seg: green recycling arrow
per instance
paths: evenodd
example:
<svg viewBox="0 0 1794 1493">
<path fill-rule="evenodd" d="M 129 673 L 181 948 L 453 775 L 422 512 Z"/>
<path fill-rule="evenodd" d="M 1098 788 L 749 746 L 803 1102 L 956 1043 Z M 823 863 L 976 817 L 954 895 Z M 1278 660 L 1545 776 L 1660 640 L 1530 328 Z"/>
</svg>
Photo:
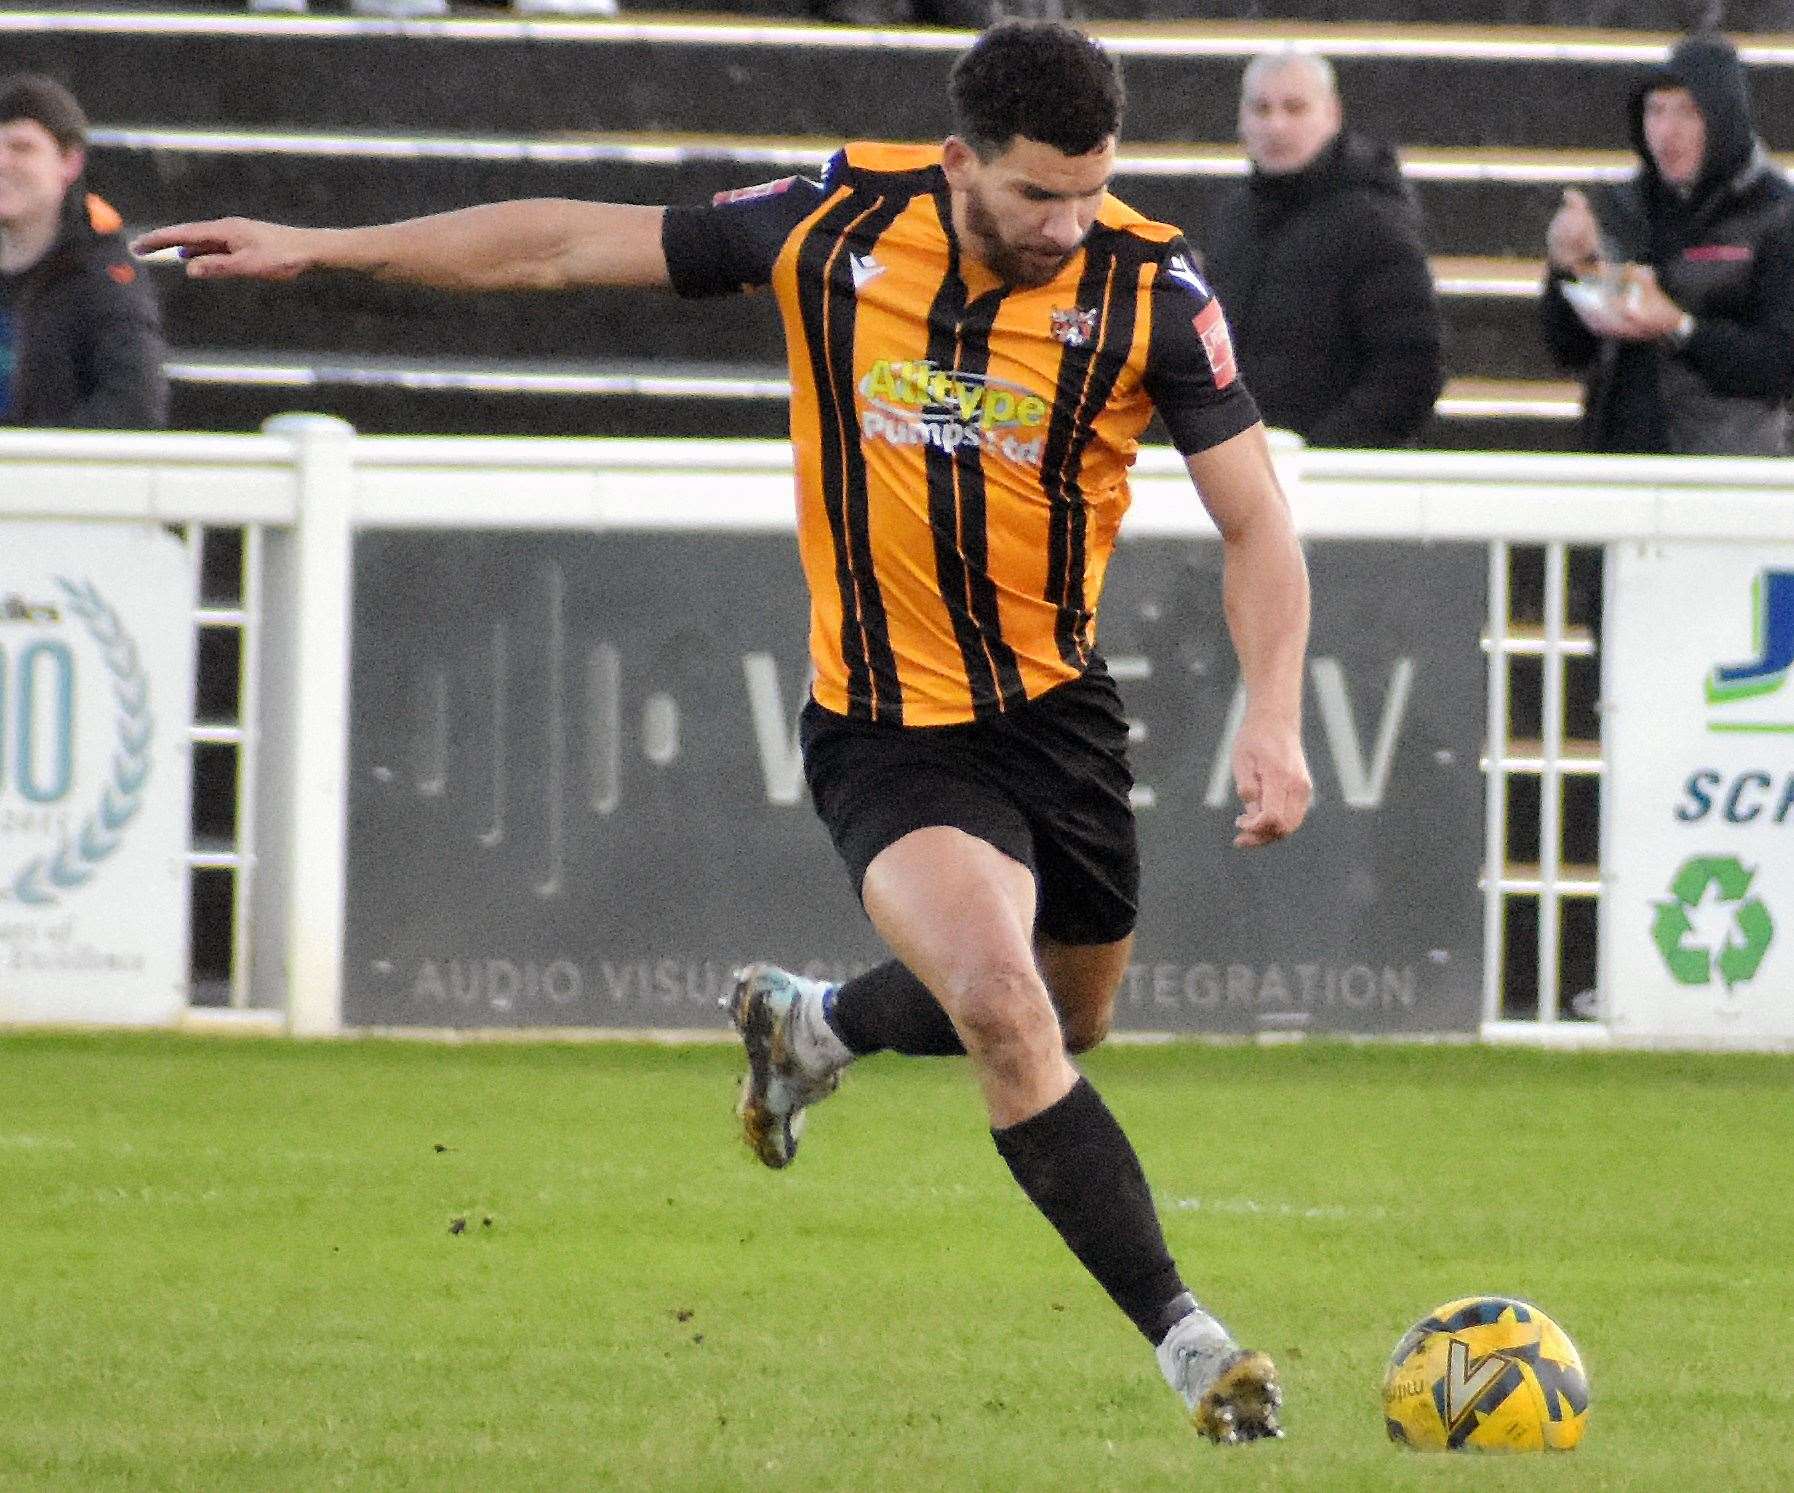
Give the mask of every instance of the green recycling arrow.
<svg viewBox="0 0 1794 1493">
<path fill-rule="evenodd" d="M 1700 902 L 1709 883 L 1717 884 L 1722 901 L 1740 901 L 1748 893 L 1754 873 L 1748 871 L 1733 857 L 1697 857 L 1687 862 L 1677 874 L 1671 888 L 1673 894 L 1684 904 L 1692 906 Z"/>
<path fill-rule="evenodd" d="M 1743 936 L 1743 943 L 1729 943 L 1718 959 L 1719 973 L 1729 989 L 1754 977 L 1766 954 L 1773 934 L 1773 920 L 1761 900 L 1753 900 L 1739 907 L 1734 914 L 1735 927 Z"/>
<path fill-rule="evenodd" d="M 1686 908 L 1680 900 L 1660 903 L 1653 925 L 1653 936 L 1674 980 L 1685 985 L 1702 985 L 1711 981 L 1711 961 L 1706 949 L 1682 947 L 1682 939 L 1693 929 Z"/>
</svg>

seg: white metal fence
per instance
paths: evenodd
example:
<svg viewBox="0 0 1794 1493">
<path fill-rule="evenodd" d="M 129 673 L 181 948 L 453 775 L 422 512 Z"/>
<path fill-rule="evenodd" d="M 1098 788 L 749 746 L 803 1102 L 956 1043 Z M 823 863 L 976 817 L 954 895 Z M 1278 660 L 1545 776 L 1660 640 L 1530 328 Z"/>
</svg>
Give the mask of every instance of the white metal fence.
<svg viewBox="0 0 1794 1493">
<path fill-rule="evenodd" d="M 195 877 L 222 878 L 229 926 L 213 956 L 221 1004 L 281 1013 L 294 1033 L 331 1032 L 341 1023 L 351 539 L 357 527 L 791 530 L 790 450 L 782 443 L 364 438 L 336 420 L 294 415 L 253 436 L 125 435 L 0 432 L 0 516 L 181 526 L 194 551 L 194 625 L 221 633 L 238 660 L 227 708 L 196 720 L 193 745 L 231 755 L 226 829 L 197 835 L 188 861 Z M 1566 581 L 1572 561 L 1620 542 L 1717 541 L 1746 546 L 1794 540 L 1794 466 L 1774 461 L 1312 451 L 1289 445 L 1278 456 L 1302 534 L 1315 538 L 1488 545 L 1484 982 L 1485 1032 L 1501 1036 L 1566 1032 L 1603 1007 L 1571 1004 L 1564 973 L 1592 969 L 1593 909 L 1604 884 L 1597 837 L 1582 835 L 1586 858 L 1566 858 L 1566 784 L 1578 795 L 1571 822 L 1597 811 L 1605 758 L 1592 669 L 1598 646 L 1593 616 L 1577 613 Z M 1135 472 L 1135 505 L 1123 534 L 1214 537 L 1173 452 L 1146 450 Z M 1592 729 L 1566 731 L 1569 702 L 1580 692 Z M 1537 735 L 1516 733 L 1516 721 L 1537 719 Z"/>
</svg>

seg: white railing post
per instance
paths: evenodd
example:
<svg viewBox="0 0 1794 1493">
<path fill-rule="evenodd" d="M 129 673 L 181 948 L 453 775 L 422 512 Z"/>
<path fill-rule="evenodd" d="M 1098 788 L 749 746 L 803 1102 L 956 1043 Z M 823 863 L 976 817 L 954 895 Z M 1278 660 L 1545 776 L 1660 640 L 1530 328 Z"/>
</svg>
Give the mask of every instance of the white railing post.
<svg viewBox="0 0 1794 1493">
<path fill-rule="evenodd" d="M 1489 545 L 1485 728 L 1487 771 L 1485 803 L 1483 1023 L 1490 1024 L 1504 1019 L 1504 987 L 1505 919 L 1507 908 L 1507 841 L 1509 733 L 1509 612 L 1510 550 L 1505 540 L 1495 539 Z"/>
<path fill-rule="evenodd" d="M 267 536 L 261 683 L 264 793 L 259 794 L 259 871 L 252 896 L 265 946 L 259 952 L 257 985 L 266 997 L 277 994 L 295 1035 L 329 1034 L 341 1030 L 346 868 L 347 750 L 355 431 L 343 420 L 317 415 L 284 415 L 266 422 L 265 432 L 291 440 L 298 479 L 298 520 L 290 536 Z"/>
<path fill-rule="evenodd" d="M 1560 962 L 1562 911 L 1561 875 L 1566 605 L 1567 597 L 1567 547 L 1561 539 L 1546 544 L 1544 586 L 1544 649 L 1542 659 L 1542 754 L 1540 784 L 1539 845 L 1540 882 L 1538 907 L 1537 1020 L 1549 1023 L 1560 1019 Z"/>
</svg>

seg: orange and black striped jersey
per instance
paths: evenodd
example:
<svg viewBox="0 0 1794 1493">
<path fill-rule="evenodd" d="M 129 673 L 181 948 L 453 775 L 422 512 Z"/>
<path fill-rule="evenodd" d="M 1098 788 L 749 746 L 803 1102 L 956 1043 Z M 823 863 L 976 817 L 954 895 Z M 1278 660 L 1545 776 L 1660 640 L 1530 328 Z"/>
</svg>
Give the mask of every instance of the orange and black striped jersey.
<svg viewBox="0 0 1794 1493">
<path fill-rule="evenodd" d="M 906 725 L 944 725 L 1002 713 L 1096 666 L 1096 605 L 1128 496 L 1127 472 L 1155 406 L 1186 454 L 1234 437 L 1259 417 L 1237 376 L 1222 311 L 1175 228 L 1148 220 L 1107 195 L 1085 244 L 1046 286 L 1009 287 L 958 246 L 937 146 L 850 145 L 832 158 L 821 183 L 794 177 L 718 197 L 709 207 L 669 209 L 663 239 L 674 288 L 690 296 L 772 285 L 784 322 L 791 373 L 800 552 L 810 591 L 815 699 L 836 714 Z"/>
</svg>

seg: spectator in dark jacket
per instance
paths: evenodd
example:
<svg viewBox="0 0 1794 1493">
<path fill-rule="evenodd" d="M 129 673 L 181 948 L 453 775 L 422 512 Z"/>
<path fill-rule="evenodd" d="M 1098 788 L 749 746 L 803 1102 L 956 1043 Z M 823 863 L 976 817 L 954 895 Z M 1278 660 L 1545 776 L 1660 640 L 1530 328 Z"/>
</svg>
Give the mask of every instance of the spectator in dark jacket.
<svg viewBox="0 0 1794 1493">
<path fill-rule="evenodd" d="M 1239 364 L 1268 424 L 1293 430 L 1316 445 L 1374 447 L 1408 443 L 1426 423 L 1444 383 L 1442 325 L 1423 242 L 1422 210 L 1390 147 L 1345 129 L 1331 65 L 1322 57 L 1285 49 L 1258 57 L 1245 69 L 1240 104 L 1240 134 L 1252 166 L 1250 177 L 1203 232 L 1207 268 L 1227 309 Z"/>
<path fill-rule="evenodd" d="M 1564 365 L 1586 372 L 1584 444 L 1595 451 L 1774 455 L 1789 451 L 1788 397 L 1794 390 L 1794 192 L 1753 132 L 1746 75 L 1733 47 L 1715 36 L 1684 41 L 1633 96 L 1630 127 L 1641 168 L 1631 180 L 1590 200 L 1570 191 L 1547 232 L 1549 267 L 1542 307 L 1546 339 Z"/>
<path fill-rule="evenodd" d="M 86 120 L 74 97 L 50 79 L 23 75 L 0 80 L 0 425 L 137 429 L 158 427 L 166 421 L 167 393 L 157 310 L 127 249 L 118 215 L 84 188 Z"/>
</svg>

